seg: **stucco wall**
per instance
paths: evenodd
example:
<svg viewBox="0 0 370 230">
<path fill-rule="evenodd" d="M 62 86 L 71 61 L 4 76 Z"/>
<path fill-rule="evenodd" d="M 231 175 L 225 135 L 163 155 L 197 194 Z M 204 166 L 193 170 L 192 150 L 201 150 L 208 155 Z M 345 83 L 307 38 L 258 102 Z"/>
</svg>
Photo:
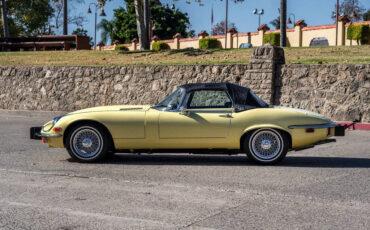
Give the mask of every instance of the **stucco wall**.
<svg viewBox="0 0 370 230">
<path fill-rule="evenodd" d="M 309 27 L 297 25 L 293 28 L 287 29 L 287 46 L 292 47 L 306 47 L 310 46 L 312 39 L 322 37 L 326 37 L 328 40 L 329 46 L 336 46 L 336 33 L 335 24 L 329 24 L 331 25 L 311 26 Z M 263 34 L 266 33 L 279 32 L 279 30 L 269 30 L 264 32 L 260 31 L 250 33 L 228 34 L 233 37 L 233 48 L 239 48 L 240 44 L 245 43 L 251 43 L 255 47 L 263 45 Z M 349 46 L 351 42 L 350 40 L 345 39 L 349 23 L 346 24 L 344 21 L 338 21 L 338 45 L 342 45 Z M 191 48 L 199 48 L 199 41 L 200 37 L 195 38 L 190 38 L 180 39 L 180 49 Z M 212 36 L 216 38 L 221 42 L 223 48 L 224 48 L 225 42 L 224 36 Z M 169 44 L 172 50 L 177 48 L 176 43 L 172 43 L 169 39 Z M 370 24 L 370 21 L 362 21 L 353 23 L 354 24 Z M 103 50 L 112 50 L 115 48 L 112 46 L 107 46 L 107 48 L 103 48 Z M 352 40 L 352 45 L 359 45 L 357 41 L 353 41 Z M 128 44 L 127 43 L 129 50 L 133 50 L 133 46 Z M 229 41 L 232 39 L 228 39 Z"/>
</svg>

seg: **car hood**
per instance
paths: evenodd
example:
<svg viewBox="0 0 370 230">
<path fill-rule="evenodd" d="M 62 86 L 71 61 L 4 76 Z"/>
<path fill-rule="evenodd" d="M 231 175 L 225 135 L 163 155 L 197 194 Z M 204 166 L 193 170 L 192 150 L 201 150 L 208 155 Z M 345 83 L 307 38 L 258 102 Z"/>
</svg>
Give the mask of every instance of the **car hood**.
<svg viewBox="0 0 370 230">
<path fill-rule="evenodd" d="M 276 109 L 280 109 L 282 110 L 295 112 L 299 114 L 301 114 L 312 117 L 320 119 L 324 121 L 330 122 L 331 120 L 323 115 L 314 112 L 301 109 L 289 108 L 290 107 L 277 106 L 272 107 Z"/>
<path fill-rule="evenodd" d="M 104 106 L 88 108 L 76 111 L 67 114 L 70 115 L 82 113 L 102 112 L 119 111 L 129 111 L 138 110 L 145 111 L 149 109 L 150 107 L 150 105 L 115 105 L 111 106 Z"/>
</svg>

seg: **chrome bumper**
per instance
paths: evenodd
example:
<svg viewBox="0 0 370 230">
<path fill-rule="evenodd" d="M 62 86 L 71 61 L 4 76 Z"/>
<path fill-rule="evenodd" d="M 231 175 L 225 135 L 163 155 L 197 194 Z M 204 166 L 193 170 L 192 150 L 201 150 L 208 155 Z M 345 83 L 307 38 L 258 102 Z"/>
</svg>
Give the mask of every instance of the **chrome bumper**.
<svg viewBox="0 0 370 230">
<path fill-rule="evenodd" d="M 302 128 L 327 128 L 339 126 L 336 122 L 332 122 L 330 123 L 324 124 L 308 125 L 294 125 L 287 127 L 291 129 Z"/>
<path fill-rule="evenodd" d="M 335 122 L 331 122 L 326 124 L 306 125 L 293 125 L 288 127 L 288 128 L 293 129 L 301 128 L 304 129 L 308 129 L 313 128 L 311 129 L 320 128 L 330 128 L 335 127 L 334 137 L 335 136 L 345 136 L 345 127 L 340 125 Z"/>
<path fill-rule="evenodd" d="M 41 134 L 41 131 L 42 127 L 31 127 L 30 130 L 30 139 L 41 140 L 42 137 L 47 137 L 45 138 L 52 137 L 59 137 L 63 135 L 61 134 Z"/>
</svg>

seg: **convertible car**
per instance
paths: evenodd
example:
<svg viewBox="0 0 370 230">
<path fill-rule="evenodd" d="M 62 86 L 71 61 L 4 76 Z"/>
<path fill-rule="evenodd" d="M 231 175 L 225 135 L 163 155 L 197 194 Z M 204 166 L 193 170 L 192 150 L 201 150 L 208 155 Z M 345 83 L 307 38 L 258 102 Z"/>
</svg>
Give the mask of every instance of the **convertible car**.
<svg viewBox="0 0 370 230">
<path fill-rule="evenodd" d="M 333 136 L 344 136 L 344 128 L 319 114 L 302 110 L 269 105 L 256 95 L 248 88 L 229 83 L 199 83 L 179 86 L 172 94 L 156 105 L 121 105 L 97 107 L 80 110 L 56 117 L 41 127 L 31 127 L 31 139 L 40 139 L 51 147 L 60 148 L 66 148 L 71 157 L 80 162 L 91 162 L 100 160 L 111 154 L 118 152 L 135 153 L 158 153 L 162 152 L 175 153 L 181 152 L 190 153 L 218 153 L 231 154 L 246 153 L 249 159 L 261 164 L 273 164 L 282 160 L 289 150 L 298 150 L 320 144 L 335 141 L 335 139 L 327 139 Z"/>
</svg>

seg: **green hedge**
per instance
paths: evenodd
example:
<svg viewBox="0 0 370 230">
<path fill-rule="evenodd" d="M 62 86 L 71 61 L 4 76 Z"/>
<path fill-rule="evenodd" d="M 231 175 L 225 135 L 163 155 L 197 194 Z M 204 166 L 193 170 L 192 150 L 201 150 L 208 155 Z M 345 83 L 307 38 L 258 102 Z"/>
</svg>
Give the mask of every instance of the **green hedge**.
<svg viewBox="0 0 370 230">
<path fill-rule="evenodd" d="M 279 46 L 280 44 L 280 33 L 278 32 L 276 33 L 272 33 L 264 34 L 263 41 L 264 44 L 267 44 L 268 43 L 275 46 Z"/>
<path fill-rule="evenodd" d="M 361 45 L 364 45 L 369 43 L 370 39 L 370 26 L 367 24 L 359 25 L 355 25 L 351 24 L 347 29 L 347 39 L 352 40 L 356 40 L 358 43 L 360 40 Z"/>
<path fill-rule="evenodd" d="M 170 48 L 168 44 L 166 42 L 158 41 L 159 42 L 154 42 L 152 45 L 152 50 L 157 51 L 165 50 L 169 50 Z"/>
<path fill-rule="evenodd" d="M 220 42 L 215 38 L 203 38 L 199 40 L 199 48 L 202 49 L 211 49 L 220 48 L 221 46 Z"/>
<path fill-rule="evenodd" d="M 127 47 L 124 45 L 116 45 L 115 48 L 115 50 L 120 51 L 129 51 L 128 47 Z"/>
</svg>

